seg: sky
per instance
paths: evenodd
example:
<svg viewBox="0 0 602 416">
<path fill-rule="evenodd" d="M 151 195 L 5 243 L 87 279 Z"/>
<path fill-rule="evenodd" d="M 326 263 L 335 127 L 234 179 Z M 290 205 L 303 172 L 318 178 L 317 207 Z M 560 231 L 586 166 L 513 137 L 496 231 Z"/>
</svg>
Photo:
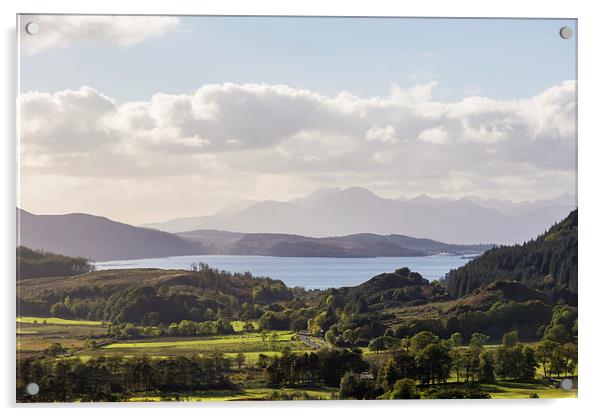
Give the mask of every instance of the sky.
<svg viewBox="0 0 602 416">
<path fill-rule="evenodd" d="M 517 200 L 532 200 L 576 193 L 576 35 L 565 41 L 558 33 L 562 25 L 577 29 L 574 20 L 486 19 L 316 18 L 48 16 L 25 15 L 20 18 L 20 171 L 19 206 L 35 213 L 88 212 L 135 224 L 186 216 L 205 215 L 243 198 L 288 200 L 324 187 L 363 186 L 386 198 L 422 194 L 457 198 L 469 195 Z M 23 27 L 35 20 L 40 32 L 29 36 Z"/>
</svg>

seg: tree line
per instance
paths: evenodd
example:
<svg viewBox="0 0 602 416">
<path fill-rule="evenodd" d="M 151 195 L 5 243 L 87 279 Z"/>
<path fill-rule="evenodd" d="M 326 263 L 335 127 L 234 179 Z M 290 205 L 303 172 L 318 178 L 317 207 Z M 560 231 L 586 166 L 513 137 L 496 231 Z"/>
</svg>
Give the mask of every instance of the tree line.
<svg viewBox="0 0 602 416">
<path fill-rule="evenodd" d="M 16 250 L 17 280 L 32 278 L 62 276 L 69 276 L 91 272 L 95 269 L 93 265 L 89 259 L 82 257 L 73 257 L 47 252 L 40 250 L 33 250 L 23 246 L 18 246 Z"/>
<path fill-rule="evenodd" d="M 17 397 L 19 401 L 60 402 L 80 400 L 85 401 L 120 401 L 138 392 L 154 392 L 159 395 L 169 396 L 174 392 L 185 392 L 216 389 L 231 389 L 233 385 L 225 374 L 231 366 L 231 360 L 216 352 L 206 356 L 175 356 L 164 358 L 150 358 L 146 356 L 132 357 L 94 357 L 85 362 L 78 358 L 57 359 L 49 357 L 23 359 L 17 362 Z M 26 395 L 25 386 L 32 382 L 37 383 L 40 388 L 39 393 L 34 396 Z"/>
<path fill-rule="evenodd" d="M 577 351 L 576 344 L 572 342 L 562 343 L 547 339 L 535 347 L 519 343 L 518 335 L 515 331 L 505 334 L 502 345 L 492 348 L 486 346 L 488 336 L 478 333 L 473 333 L 468 343 L 464 345 L 462 335 L 458 333 L 454 334 L 448 339 L 442 339 L 430 332 L 425 331 L 398 343 L 393 351 L 386 354 L 389 358 L 381 365 L 371 366 L 372 377 L 364 378 L 356 372 L 349 372 L 341 380 L 339 398 L 365 399 L 384 398 L 394 399 L 436 398 L 485 398 L 478 389 L 479 383 L 492 383 L 498 380 L 529 381 L 535 378 L 538 366 L 542 365 L 546 376 L 572 376 L 577 366 Z M 377 339 L 371 344 L 393 342 L 393 339 Z M 418 385 L 424 388 L 422 394 L 418 389 Z M 453 388 L 447 387 L 452 382 Z"/>
</svg>

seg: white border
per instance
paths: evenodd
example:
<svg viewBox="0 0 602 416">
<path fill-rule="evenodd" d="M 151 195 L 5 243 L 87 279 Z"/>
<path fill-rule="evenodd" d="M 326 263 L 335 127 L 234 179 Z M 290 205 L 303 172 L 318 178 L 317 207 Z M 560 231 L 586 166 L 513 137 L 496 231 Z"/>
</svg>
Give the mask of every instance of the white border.
<svg viewBox="0 0 602 416">
<path fill-rule="evenodd" d="M 602 238 L 599 182 L 602 151 L 600 128 L 600 76 L 602 69 L 599 42 L 602 37 L 602 23 L 593 1 L 565 1 L 527 2 L 523 0 L 487 1 L 461 0 L 422 0 L 414 2 L 335 0 L 225 0 L 218 1 L 164 0 L 125 1 L 119 0 L 76 1 L 72 0 L 5 0 L 0 2 L 3 39 L 2 48 L 3 99 L 0 103 L 4 134 L 2 140 L 2 189 L 3 201 L 1 262 L 4 272 L 1 277 L 3 288 L 1 357 L 5 360 L 0 379 L 1 405 L 9 407 L 7 414 L 31 414 L 42 412 L 48 415 L 57 415 L 89 413 L 106 415 L 108 411 L 116 415 L 143 411 L 148 414 L 163 414 L 167 411 L 236 414 L 280 415 L 285 411 L 288 416 L 341 411 L 353 414 L 373 409 L 385 412 L 414 412 L 422 414 L 484 414 L 491 415 L 528 412 L 552 414 L 586 414 L 596 408 L 601 383 L 600 332 L 599 310 L 602 278 L 596 258 L 600 250 L 598 242 Z M 190 406 L 186 404 L 151 406 L 97 405 L 72 405 L 68 407 L 14 408 L 14 299 L 15 189 L 15 138 L 16 54 L 15 20 L 18 12 L 28 13 L 188 14 L 307 15 L 478 17 L 526 17 L 579 18 L 579 194 L 581 230 L 579 234 L 580 314 L 580 381 L 579 399 L 553 400 L 466 401 L 366 402 L 232 403 Z"/>
</svg>

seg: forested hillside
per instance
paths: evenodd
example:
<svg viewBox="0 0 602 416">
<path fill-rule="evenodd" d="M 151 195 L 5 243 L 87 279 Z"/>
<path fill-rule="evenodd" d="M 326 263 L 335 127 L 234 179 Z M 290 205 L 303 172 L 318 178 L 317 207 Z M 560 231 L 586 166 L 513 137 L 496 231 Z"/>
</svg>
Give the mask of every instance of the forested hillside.
<svg viewBox="0 0 602 416">
<path fill-rule="evenodd" d="M 32 250 L 23 246 L 19 246 L 16 250 L 17 280 L 22 279 L 42 277 L 65 276 L 75 275 L 89 272 L 94 270 L 94 267 L 89 260 L 83 257 L 71 257 L 39 250 Z"/>
<path fill-rule="evenodd" d="M 561 299 L 572 305 L 577 305 L 577 267 L 578 245 L 577 241 L 578 221 L 578 213 L 575 209 L 569 216 L 535 239 L 520 245 L 495 247 L 489 250 L 464 266 L 449 272 L 442 281 L 451 295 L 456 297 L 460 297 L 473 292 L 478 288 L 491 282 L 499 280 L 511 280 L 520 282 L 529 287 L 541 290 L 553 301 Z"/>
<path fill-rule="evenodd" d="M 248 274 L 233 274 L 212 269 L 204 265 L 200 265 L 189 271 L 150 269 L 116 270 L 99 271 L 67 278 L 61 277 L 18 281 L 18 314 L 108 321 L 119 323 L 167 324 L 183 320 L 206 321 L 217 317 L 239 315 L 240 310 L 248 310 L 252 314 L 254 310 L 246 305 L 256 305 L 261 316 L 259 306 L 293 299 L 293 290 L 286 287 L 282 281 L 265 278 L 255 278 Z"/>
</svg>

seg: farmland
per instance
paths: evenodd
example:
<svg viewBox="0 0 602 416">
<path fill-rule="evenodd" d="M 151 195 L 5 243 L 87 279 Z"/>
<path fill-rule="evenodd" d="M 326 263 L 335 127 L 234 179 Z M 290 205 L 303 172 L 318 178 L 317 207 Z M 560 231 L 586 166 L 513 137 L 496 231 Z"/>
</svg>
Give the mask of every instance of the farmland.
<svg viewBox="0 0 602 416">
<path fill-rule="evenodd" d="M 17 324 L 40 324 L 63 325 L 90 326 L 103 326 L 103 323 L 99 321 L 75 320 L 65 319 L 53 317 L 17 317 L 16 320 Z"/>
<path fill-rule="evenodd" d="M 232 321 L 232 327 L 236 330 L 235 334 L 228 335 L 193 337 L 159 337 L 147 339 L 119 341 L 108 338 L 107 325 L 97 321 L 81 321 L 56 318 L 32 317 L 17 317 L 17 351 L 24 357 L 38 354 L 54 343 L 59 343 L 70 351 L 70 355 L 77 356 L 84 360 L 100 356 L 117 356 L 132 357 L 140 355 L 159 357 L 198 354 L 222 353 L 226 357 L 234 359 L 239 353 L 243 354 L 246 363 L 255 363 L 262 354 L 268 357 L 274 357 L 286 348 L 293 352 L 303 352 L 311 350 L 307 345 L 296 338 L 294 331 L 276 331 L 249 333 L 242 332 L 244 323 L 240 321 Z M 92 348 L 84 341 L 91 336 L 102 346 Z M 252 322 L 254 329 L 258 327 L 257 322 Z"/>
<path fill-rule="evenodd" d="M 105 326 L 100 322 L 67 320 L 56 318 L 17 317 L 17 353 L 22 357 L 37 355 L 55 343 L 59 343 L 64 347 L 75 351 L 85 348 L 85 342 L 88 337 L 97 337 L 98 341 L 106 340 L 107 330 Z"/>
<path fill-rule="evenodd" d="M 264 365 L 268 362 L 281 356 L 283 349 L 299 355 L 314 348 L 327 346 L 324 340 L 313 337 L 306 340 L 290 330 L 261 331 L 258 321 L 233 321 L 229 323 L 235 333 L 198 336 L 170 336 L 166 335 L 127 339 L 110 337 L 111 325 L 98 321 L 84 321 L 68 319 L 25 316 L 17 318 L 18 350 L 21 357 L 40 355 L 53 344 L 58 343 L 68 351 L 61 359 L 69 361 L 78 360 L 84 363 L 103 357 L 130 359 L 149 357 L 159 360 L 189 356 L 209 357 L 217 355 L 231 361 L 225 373 L 236 388 L 183 392 L 149 392 L 134 393 L 126 399 L 133 401 L 156 401 L 169 400 L 198 401 L 226 401 L 273 399 L 329 399 L 335 396 L 337 389 L 329 387 L 312 385 L 293 387 L 268 388 L 265 384 Z M 480 384 L 481 391 L 494 399 L 509 398 L 527 398 L 531 397 L 548 398 L 577 397 L 577 390 L 564 391 L 548 384 L 545 379 L 541 365 L 536 370 L 536 380 L 529 382 L 498 381 Z M 363 346 L 361 350 L 364 358 L 370 365 L 380 367 L 394 357 L 395 351 L 379 352 Z M 494 352 L 503 346 L 497 343 L 484 345 L 484 350 Z M 449 386 L 457 385 L 454 374 L 450 374 L 447 380 Z M 461 346 L 456 349 L 464 354 L 469 352 L 469 346 Z M 419 387 L 422 395 L 428 394 L 428 387 Z M 538 343 L 524 343 L 533 348 L 537 348 Z M 94 340 L 92 346 L 87 340 Z"/>
<path fill-rule="evenodd" d="M 165 356 L 170 355 L 203 354 L 217 352 L 232 355 L 239 353 L 248 354 L 249 357 L 256 357 L 259 353 L 273 354 L 287 347 L 294 351 L 303 351 L 308 349 L 305 344 L 294 339 L 295 335 L 292 331 L 274 331 L 272 336 L 263 339 L 258 333 L 238 333 L 233 335 L 219 336 L 211 336 L 188 339 L 176 338 L 159 338 L 154 340 L 130 342 L 115 342 L 94 351 L 99 354 L 114 355 L 135 355 L 140 354 Z M 82 353 L 87 354 L 89 350 Z"/>
<path fill-rule="evenodd" d="M 160 337 L 130 340 L 114 340 L 108 337 L 107 325 L 101 322 L 35 317 L 18 317 L 17 321 L 18 341 L 17 346 L 20 356 L 25 357 L 39 354 L 54 343 L 59 343 L 70 352 L 63 360 L 80 360 L 85 363 L 94 358 L 105 357 L 152 357 L 159 359 L 189 355 L 210 356 L 216 353 L 232 362 L 228 374 L 236 389 L 194 391 L 185 393 L 150 392 L 132 395 L 128 401 L 160 401 L 169 400 L 190 401 L 232 401 L 259 400 L 270 398 L 328 400 L 335 396 L 338 389 L 319 386 L 301 386 L 297 388 L 268 388 L 264 386 L 261 359 L 273 359 L 281 355 L 283 348 L 295 354 L 311 351 L 310 347 L 299 339 L 294 331 L 286 330 L 243 333 L 244 321 L 232 322 L 235 334 L 188 337 Z M 500 381 L 481 384 L 481 390 L 495 399 L 512 398 L 528 398 L 535 395 L 540 398 L 564 398 L 577 397 L 577 390 L 564 391 L 541 381 L 543 374 L 541 367 L 537 369 L 538 381 L 524 382 Z M 392 357 L 392 352 L 378 353 L 363 347 L 363 355 L 368 362 L 382 364 Z M 92 336 L 101 346 L 91 347 L 85 341 Z M 447 383 L 455 385 L 455 378 L 450 376 Z M 485 349 L 495 349 L 500 345 L 490 344 Z M 316 345 L 324 345 L 322 340 L 314 339 Z M 253 321 L 253 327 L 258 328 L 257 323 Z"/>
</svg>

